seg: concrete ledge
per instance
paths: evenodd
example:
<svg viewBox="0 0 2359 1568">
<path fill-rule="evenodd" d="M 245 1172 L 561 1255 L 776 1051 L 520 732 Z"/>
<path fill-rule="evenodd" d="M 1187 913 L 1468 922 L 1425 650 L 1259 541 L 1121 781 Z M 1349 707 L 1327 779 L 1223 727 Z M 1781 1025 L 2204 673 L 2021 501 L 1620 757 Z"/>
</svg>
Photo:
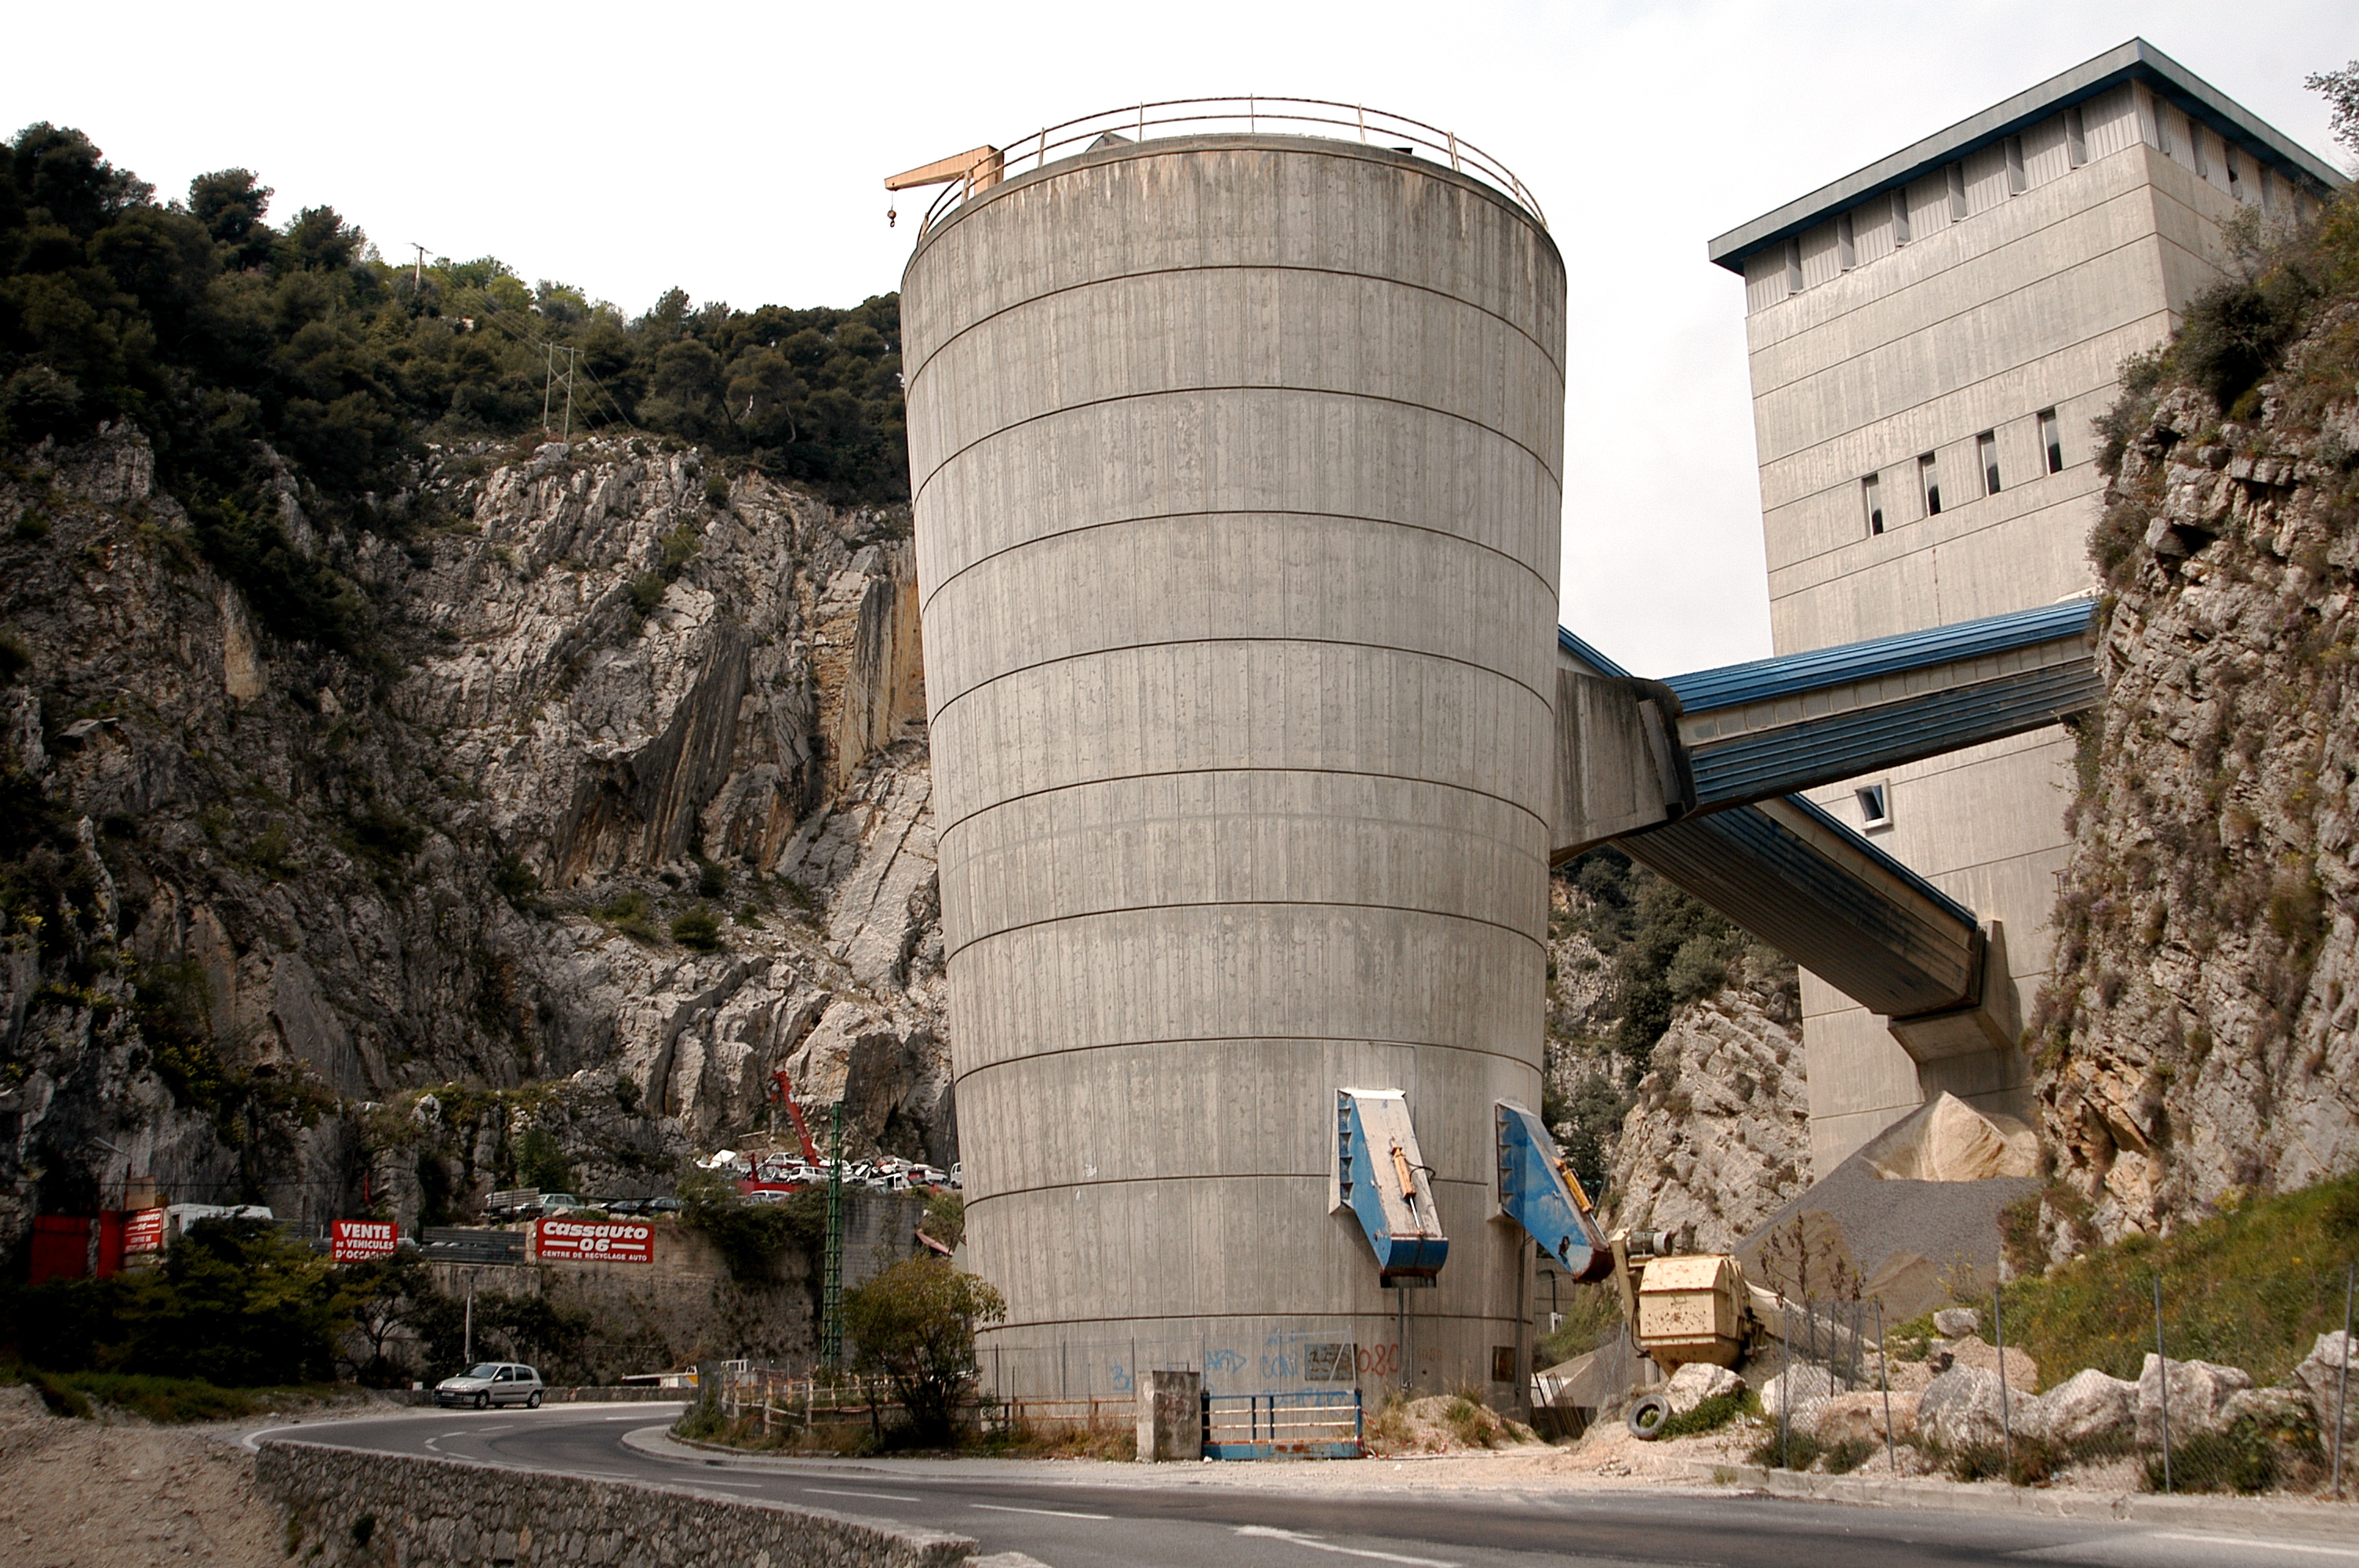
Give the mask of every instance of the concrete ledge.
<svg viewBox="0 0 2359 1568">
<path fill-rule="evenodd" d="M 444 1458 L 345 1450 L 273 1438 L 256 1444 L 257 1487 L 291 1513 L 324 1567 L 390 1562 L 464 1568 L 479 1564 L 573 1564 L 706 1568 L 966 1568 L 977 1555 L 972 1538 L 751 1499 L 714 1498 L 683 1487 L 523 1472 Z"/>
<path fill-rule="evenodd" d="M 2168 1496 L 2139 1493 L 2111 1494 L 1978 1483 L 1832 1476 L 1697 1461 L 1689 1465 L 1692 1479 L 1738 1487 L 1770 1496 L 1832 1501 L 1861 1506 L 2110 1520 L 2151 1525 L 2359 1541 L 2359 1506 L 2213 1495 Z"/>
</svg>

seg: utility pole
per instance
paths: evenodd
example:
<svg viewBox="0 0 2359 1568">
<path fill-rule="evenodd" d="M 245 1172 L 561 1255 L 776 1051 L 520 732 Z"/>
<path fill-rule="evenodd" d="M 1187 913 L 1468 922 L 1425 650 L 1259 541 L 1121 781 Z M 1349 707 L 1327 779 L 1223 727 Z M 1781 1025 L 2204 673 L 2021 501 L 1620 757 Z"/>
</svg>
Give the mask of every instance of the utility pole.
<svg viewBox="0 0 2359 1568">
<path fill-rule="evenodd" d="M 823 1270 L 821 1341 L 822 1362 L 832 1370 L 840 1370 L 842 1363 L 842 1231 L 843 1211 L 842 1162 L 842 1105 L 840 1098 L 833 1107 L 831 1120 L 831 1156 Z"/>
<path fill-rule="evenodd" d="M 412 246 L 417 254 L 414 273 L 414 285 L 422 289 L 422 274 L 426 247 L 417 242 L 411 242 Z"/>
<path fill-rule="evenodd" d="M 547 434 L 552 408 L 552 395 L 561 381 L 563 395 L 563 433 L 560 439 L 570 440 L 570 426 L 575 366 L 580 350 L 546 341 L 544 345 L 546 358 L 544 391 L 543 432 Z M 569 354 L 568 367 L 560 378 L 553 366 L 555 354 L 561 351 Z"/>
</svg>

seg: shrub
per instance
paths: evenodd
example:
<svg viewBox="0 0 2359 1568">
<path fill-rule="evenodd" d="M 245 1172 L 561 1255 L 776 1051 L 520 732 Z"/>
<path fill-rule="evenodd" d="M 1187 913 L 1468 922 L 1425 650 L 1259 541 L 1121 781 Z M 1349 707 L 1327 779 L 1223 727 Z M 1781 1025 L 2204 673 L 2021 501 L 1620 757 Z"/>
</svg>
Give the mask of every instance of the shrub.
<svg viewBox="0 0 2359 1568">
<path fill-rule="evenodd" d="M 940 1444 L 951 1438 L 955 1408 L 975 1376 L 973 1342 L 976 1325 L 1001 1321 L 1006 1314 L 1004 1299 L 989 1283 L 932 1257 L 898 1262 L 844 1296 L 844 1326 L 857 1343 L 859 1368 L 885 1375 L 907 1412 L 910 1437 L 920 1444 Z"/>
<path fill-rule="evenodd" d="M 570 1192 L 573 1185 L 573 1171 L 551 1132 L 538 1127 L 527 1130 L 519 1141 L 516 1171 L 517 1179 L 524 1184 L 543 1192 Z"/>
<path fill-rule="evenodd" d="M 1657 1427 L 1657 1440 L 1701 1435 L 1716 1430 L 1736 1418 L 1745 1409 L 1745 1394 L 1740 1390 L 1704 1398 L 1687 1411 L 1671 1413 Z"/>
<path fill-rule="evenodd" d="M 692 1171 L 680 1180 L 677 1193 L 683 1204 L 682 1219 L 711 1238 L 734 1281 L 742 1286 L 771 1283 L 792 1238 L 792 1219 L 782 1206 L 747 1204 L 731 1182 L 708 1171 Z"/>
<path fill-rule="evenodd" d="M 699 903 L 685 910 L 671 922 L 670 930 L 671 937 L 682 946 L 700 952 L 714 952 L 721 947 L 719 920 L 708 905 Z"/>
<path fill-rule="evenodd" d="M 600 921 L 622 935 L 650 943 L 658 940 L 658 933 L 652 923 L 650 903 L 647 894 L 635 889 L 621 892 L 593 913 Z"/>
<path fill-rule="evenodd" d="M 539 879 L 519 854 L 510 853 L 504 856 L 494 871 L 492 881 L 495 891 L 513 905 L 522 908 L 529 904 L 540 890 Z"/>
<path fill-rule="evenodd" d="M 662 601 L 669 585 L 668 579 L 659 572 L 650 571 L 633 578 L 627 588 L 628 597 L 638 617 L 643 619 L 651 614 Z"/>
<path fill-rule="evenodd" d="M 1814 1437 L 1798 1431 L 1780 1432 L 1773 1423 L 1747 1455 L 1748 1463 L 1768 1468 L 1789 1468 L 1796 1471 L 1806 1471 L 1813 1467 L 1823 1452 Z"/>
</svg>

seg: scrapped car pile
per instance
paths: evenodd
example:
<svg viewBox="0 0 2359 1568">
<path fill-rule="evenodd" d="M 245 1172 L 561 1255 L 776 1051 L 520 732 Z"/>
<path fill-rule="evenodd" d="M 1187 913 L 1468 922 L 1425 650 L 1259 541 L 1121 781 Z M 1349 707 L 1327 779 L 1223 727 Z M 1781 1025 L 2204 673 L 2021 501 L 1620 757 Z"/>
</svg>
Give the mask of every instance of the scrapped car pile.
<svg viewBox="0 0 2359 1568">
<path fill-rule="evenodd" d="M 743 1192 L 756 1201 L 777 1201 L 796 1188 L 826 1184 L 830 1176 L 829 1166 L 793 1153 L 751 1154 L 725 1149 L 696 1161 L 700 1168 L 734 1178 Z M 886 1154 L 873 1160 L 847 1160 L 842 1166 L 844 1185 L 889 1192 L 936 1190 L 958 1191 L 962 1186 L 962 1167 L 955 1163 L 949 1171 Z"/>
</svg>

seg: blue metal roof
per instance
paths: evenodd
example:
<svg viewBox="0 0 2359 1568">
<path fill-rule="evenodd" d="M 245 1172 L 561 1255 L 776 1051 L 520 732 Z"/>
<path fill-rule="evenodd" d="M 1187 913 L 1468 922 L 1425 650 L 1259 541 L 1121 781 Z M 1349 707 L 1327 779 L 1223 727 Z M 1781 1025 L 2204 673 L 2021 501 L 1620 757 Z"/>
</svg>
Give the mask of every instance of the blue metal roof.
<svg viewBox="0 0 2359 1568">
<path fill-rule="evenodd" d="M 1836 782 L 2045 727 L 2102 701 L 2104 687 L 2092 664 L 2082 661 L 1747 734 L 1730 741 L 1689 749 L 1697 800 L 1702 806 L 1761 799 Z"/>
<path fill-rule="evenodd" d="M 1672 676 L 1666 683 L 1679 697 L 1685 712 L 1692 714 L 2041 644 L 2087 633 L 2094 622 L 2095 603 L 2088 599 L 2074 600 L 1965 622 Z M 1560 628 L 1560 643 L 1579 643 Z"/>
<path fill-rule="evenodd" d="M 1976 922 L 1971 912 L 1796 795 L 1788 802 L 1838 832 L 1842 843 L 1893 875 L 1899 887 L 1878 886 L 1754 806 L 1689 816 L 1664 827 L 1614 841 L 1625 853 L 1800 963 L 1849 997 L 1877 1012 L 1902 1015 L 1951 1006 L 1972 981 L 1968 960 Z"/>
<path fill-rule="evenodd" d="M 1560 625 L 1559 631 L 1560 648 L 1597 670 L 1602 676 L 1628 679 L 1630 673 L 1586 642 Z"/>
</svg>

